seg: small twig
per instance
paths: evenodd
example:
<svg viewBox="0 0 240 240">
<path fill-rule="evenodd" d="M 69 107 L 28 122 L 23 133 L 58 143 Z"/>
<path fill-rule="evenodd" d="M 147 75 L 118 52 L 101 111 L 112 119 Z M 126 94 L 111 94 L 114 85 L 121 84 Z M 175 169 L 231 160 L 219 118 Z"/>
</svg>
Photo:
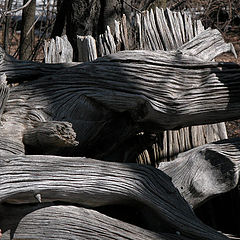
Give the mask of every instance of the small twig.
<svg viewBox="0 0 240 240">
<path fill-rule="evenodd" d="M 142 13 L 140 10 L 128 3 L 124 0 L 123 1 L 124 3 L 136 11 L 140 13 Z"/>
<path fill-rule="evenodd" d="M 172 11 L 176 9 L 186 2 L 186 0 L 183 0 L 179 1 L 171 6 L 170 9 Z"/>
<path fill-rule="evenodd" d="M 18 8 L 13 10 L 3 12 L 2 15 L 5 16 L 10 14 L 15 13 L 22 10 L 28 6 L 31 2 L 33 0 L 29 0 L 26 4 L 21 7 Z"/>
</svg>

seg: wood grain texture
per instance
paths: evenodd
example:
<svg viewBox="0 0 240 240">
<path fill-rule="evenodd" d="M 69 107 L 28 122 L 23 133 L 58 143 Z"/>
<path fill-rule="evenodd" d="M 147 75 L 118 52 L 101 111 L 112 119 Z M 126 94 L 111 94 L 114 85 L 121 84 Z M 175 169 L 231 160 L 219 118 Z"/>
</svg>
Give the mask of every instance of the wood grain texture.
<svg viewBox="0 0 240 240">
<path fill-rule="evenodd" d="M 78 60 L 79 62 L 92 61 L 96 59 L 97 57 L 96 41 L 92 36 L 88 35 L 89 36 L 77 36 L 77 40 L 78 56 Z"/>
<path fill-rule="evenodd" d="M 205 30 L 199 21 L 193 20 L 186 13 L 174 12 L 167 10 L 157 9 L 136 14 L 136 24 L 138 32 L 138 38 L 136 39 L 139 43 L 139 48 L 153 51 L 165 49 L 171 50 L 178 49 L 179 53 L 195 56 L 207 61 L 211 61 L 218 55 L 222 53 L 232 51 L 236 54 L 232 45 L 225 42 L 221 34 L 218 30 L 209 29 Z M 131 161 L 136 158 L 138 162 L 156 165 L 161 161 L 168 161 L 174 159 L 179 152 L 183 152 L 200 145 L 211 142 L 227 138 L 227 133 L 223 122 L 216 125 L 203 125 L 185 128 L 178 130 L 157 134 L 157 142 L 150 146 L 149 143 L 145 143 L 145 149 L 138 150 L 138 156 L 135 150 L 135 157 L 130 152 L 124 156 L 126 161 Z M 115 21 L 115 39 L 108 26 L 104 34 L 99 35 L 98 48 L 99 55 L 102 56 L 116 52 L 117 47 L 122 41 L 121 36 L 123 36 L 123 28 L 119 28 L 119 22 Z M 90 36 L 85 36 L 82 40 L 78 39 L 79 56 L 87 56 L 78 60 L 83 61 L 93 60 L 92 56 L 96 56 L 96 44 L 92 44 L 95 40 Z M 157 27 L 157 21 L 162 23 Z M 162 24 L 165 26 L 164 29 L 159 26 Z M 186 39 L 190 40 L 186 44 Z M 132 149 L 138 147 L 132 146 Z"/>
<path fill-rule="evenodd" d="M 73 206 L 50 206 L 46 205 L 30 206 L 17 206 L 19 207 L 9 205 L 0 207 L 1 218 L 0 221 L 0 227 L 3 232 L 2 240 L 19 239 L 27 239 L 25 240 L 34 239 L 42 240 L 51 239 L 63 240 L 76 239 L 107 239 L 111 240 L 115 239 L 117 240 L 121 239 L 138 240 L 146 239 L 171 240 L 178 239 L 185 240 L 189 240 L 189 238 L 179 236 L 175 233 L 170 234 L 156 233 L 122 221 L 109 217 L 94 210 Z"/>
<path fill-rule="evenodd" d="M 213 29 L 209 28 L 209 29 L 203 31 L 192 39 L 179 47 L 178 50 L 182 52 L 184 54 L 195 56 L 200 58 L 206 61 L 210 61 L 217 57 L 219 55 L 225 52 L 232 52 L 235 57 L 237 58 L 237 56 L 236 52 L 232 43 L 226 43 L 224 40 L 222 35 L 217 29 Z"/>
<path fill-rule="evenodd" d="M 39 148 L 40 149 L 46 153 L 49 154 L 55 154 L 60 150 L 64 148 L 74 147 L 78 145 L 78 142 L 74 139 L 76 138 L 76 134 L 72 128 L 71 124 L 67 122 L 60 122 L 54 121 L 52 122 L 34 122 L 32 126 L 28 128 L 24 131 L 23 139 L 23 143 L 27 146 L 29 146 L 33 147 L 36 152 Z"/>
<path fill-rule="evenodd" d="M 44 48 L 44 57 L 45 63 L 71 63 L 73 58 L 73 50 L 71 45 L 66 35 L 65 35 L 61 37 L 56 36 L 56 38 L 48 41 L 45 41 Z"/>
<path fill-rule="evenodd" d="M 130 206 L 138 206 L 153 230 L 160 233 L 162 229 L 167 228 L 169 233 L 174 233 L 179 232 L 184 236 L 194 239 L 228 239 L 198 220 L 189 206 L 172 184 L 170 178 L 165 174 L 159 170 L 151 167 L 134 164 L 106 163 L 105 162 L 84 158 L 67 158 L 52 156 L 17 156 L 15 157 L 5 157 L 0 159 L 0 203 L 36 203 L 35 194 L 41 194 L 41 203 L 59 201 L 79 204 L 86 207 L 96 207 L 117 204 L 126 204 Z"/>
<path fill-rule="evenodd" d="M 138 50 L 139 51 L 123 51 L 100 58 L 95 61 L 64 68 L 55 75 L 56 69 L 52 70 L 53 74 L 49 75 L 50 68 L 46 64 L 21 62 L 22 67 L 13 72 L 20 77 L 24 68 L 23 78 L 32 72 L 33 78 L 39 73 L 39 68 L 42 74 L 46 71 L 46 75 L 33 81 L 27 82 L 11 88 L 11 93 L 7 102 L 3 116 L 2 124 L 20 124 L 25 125 L 30 121 L 66 121 L 71 123 L 76 134 L 76 139 L 79 143 L 79 151 L 81 155 L 102 158 L 107 151 L 113 151 L 129 138 L 141 132 L 157 132 L 168 129 L 170 130 L 187 126 L 225 121 L 239 118 L 239 100 L 238 96 L 240 89 L 239 79 L 240 75 L 239 64 L 209 62 L 205 63 L 201 59 L 182 54 L 176 51 L 171 52 Z M 8 74 L 8 70 L 3 68 L 7 67 L 3 63 L 0 68 Z M 117 136 L 118 142 L 111 141 Z"/>
<path fill-rule="evenodd" d="M 240 162 L 239 160 L 240 140 L 238 137 L 237 139 L 227 140 L 212 143 L 197 147 L 184 153 L 180 153 L 174 161 L 160 163 L 158 168 L 170 176 L 174 185 L 180 192 L 186 201 L 194 208 L 195 208 L 202 204 L 208 199 L 212 197 L 231 190 L 237 186 L 239 181 Z"/>
<path fill-rule="evenodd" d="M 69 67 L 76 65 L 76 63 L 65 63 L 47 64 L 29 61 L 25 61 L 17 60 L 11 56 L 4 52 L 4 51 L 1 47 L 0 50 L 0 74 L 6 74 L 8 83 L 19 83 L 25 81 L 31 81 L 45 75 L 50 75 L 58 72 L 64 68 Z"/>
<path fill-rule="evenodd" d="M 12 89 L 7 106 L 8 112 L 12 107 L 17 108 L 18 102 L 23 102 L 26 106 L 31 104 L 31 108 L 38 109 L 57 119 L 62 120 L 63 116 L 68 119 L 69 117 L 73 119 L 74 114 L 73 110 L 78 104 L 79 114 L 81 112 L 79 107 L 82 100 L 81 96 L 85 96 L 91 102 L 95 102 L 102 105 L 109 110 L 121 113 L 126 112 L 130 114 L 133 121 L 143 125 L 151 122 L 159 129 L 172 129 L 187 126 L 228 120 L 239 117 L 238 110 L 238 99 L 240 70 L 239 65 L 232 63 L 228 63 L 204 62 L 199 59 L 192 56 L 184 55 L 174 52 L 154 51 L 123 51 L 100 58 L 95 61 L 76 66 L 59 72 L 60 77 L 53 75 L 41 78 L 36 81 L 28 82 Z M 16 95 L 21 96 L 19 100 L 16 99 Z M 61 105 L 61 112 L 57 111 Z M 38 104 L 38 108 L 33 106 Z"/>
</svg>

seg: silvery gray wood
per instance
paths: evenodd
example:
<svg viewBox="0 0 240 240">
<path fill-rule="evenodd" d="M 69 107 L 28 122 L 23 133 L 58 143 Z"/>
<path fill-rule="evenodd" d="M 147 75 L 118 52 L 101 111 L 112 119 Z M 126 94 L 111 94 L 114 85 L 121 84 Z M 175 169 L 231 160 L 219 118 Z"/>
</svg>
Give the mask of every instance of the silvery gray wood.
<svg viewBox="0 0 240 240">
<path fill-rule="evenodd" d="M 180 51 L 184 54 L 186 54 L 196 56 L 206 61 L 210 61 L 212 60 L 219 55 L 225 52 L 231 52 L 233 53 L 235 57 L 237 57 L 236 52 L 232 44 L 233 43 L 225 43 L 225 42 L 221 34 L 217 29 L 212 29 L 210 28 L 204 31 L 203 31 L 191 40 L 187 42 L 177 49 Z"/>
<path fill-rule="evenodd" d="M 146 239 L 150 240 L 154 239 L 163 240 L 175 240 L 180 239 L 185 240 L 189 240 L 189 238 L 182 237 L 176 234 L 162 234 L 150 231 L 104 215 L 94 210 L 68 205 L 51 206 L 51 204 L 41 204 L 43 205 L 29 206 L 13 206 L 15 205 L 1 206 L 0 209 L 1 216 L 0 223 L 0 227 L 2 228 L 3 234 L 2 240 L 19 239 L 36 239 L 40 240 L 53 239 L 59 240 L 80 239 L 84 240 L 87 239 L 101 239 L 99 240 L 107 239 L 111 240 L 115 239 L 117 240 L 122 239 L 139 240 Z"/>
<path fill-rule="evenodd" d="M 238 138 L 231 140 L 225 140 L 207 144 L 195 148 L 183 153 L 180 153 L 175 160 L 168 162 L 161 162 L 158 168 L 170 176 L 174 185 L 179 191 L 184 198 L 190 205 L 191 207 L 195 208 L 202 204 L 210 198 L 233 189 L 238 185 L 239 180 L 240 162 L 239 158 L 240 148 L 240 139 Z"/>
<path fill-rule="evenodd" d="M 71 45 L 68 40 L 66 35 L 65 35 L 61 37 L 56 36 L 56 39 L 52 39 L 48 41 L 45 41 L 44 50 L 45 62 L 48 63 L 67 63 L 67 62 L 71 63 L 73 58 L 73 50 Z"/>
<path fill-rule="evenodd" d="M 196 56 L 208 61 L 212 60 L 221 53 L 231 51 L 234 49 L 231 45 L 225 43 L 220 32 L 216 30 L 209 29 L 205 31 L 200 21 L 196 20 L 192 21 L 190 16 L 185 13 L 173 12 L 168 9 L 165 10 L 156 8 L 158 9 L 143 12 L 142 14 L 136 13 L 136 26 L 138 30 L 138 36 L 139 46 L 141 49 L 152 50 L 158 50 L 165 49 L 170 50 L 177 49 L 182 53 Z M 181 141 L 180 142 L 176 136 L 180 135 L 175 131 L 169 131 L 167 134 L 168 146 L 167 150 L 162 149 L 161 146 L 163 139 L 159 138 L 161 142 L 152 146 L 154 150 L 160 153 L 154 156 L 157 156 L 161 158 L 154 158 L 157 161 L 173 160 L 178 152 L 174 151 L 181 148 L 185 151 L 199 145 L 211 142 L 213 141 L 227 138 L 226 128 L 225 130 L 225 135 L 218 133 L 218 138 L 214 138 L 217 134 L 216 132 L 214 136 L 207 136 L 207 138 L 202 138 L 198 137 L 198 144 L 196 145 L 196 141 L 189 144 L 187 139 Z M 201 129 L 210 128 L 210 126 L 201 126 L 188 129 L 184 129 L 185 135 L 189 135 L 188 138 L 197 139 L 193 137 L 199 133 L 198 128 Z M 145 158 L 139 154 L 138 162 L 151 162 L 150 158 L 153 158 L 152 154 L 146 153 Z M 101 56 L 106 55 L 104 48 L 100 47 Z M 221 123 L 219 128 L 224 129 L 224 123 Z M 155 22 L 159 21 L 158 29 Z M 116 51 L 109 51 L 106 53 L 112 53 Z M 185 41 L 191 39 L 190 43 Z M 220 135 L 225 137 L 221 139 Z M 209 132 L 206 129 L 205 132 Z"/>
<path fill-rule="evenodd" d="M 178 232 L 183 236 L 189 237 L 191 239 L 219 239 L 227 239 L 226 237 L 209 227 L 203 224 L 195 215 L 187 203 L 172 184 L 170 178 L 161 171 L 153 167 L 134 164 L 113 163 L 94 160 L 86 158 L 73 158 L 50 156 L 10 156 L 0 158 L 0 203 L 15 203 L 19 204 L 32 203 L 37 203 L 40 195 L 41 203 L 54 202 L 59 201 L 71 204 L 78 204 L 84 207 L 90 208 L 116 204 L 124 204 L 130 206 L 139 206 L 139 210 L 150 225 L 152 230 L 156 232 L 164 231 L 168 233 L 174 233 Z M 38 194 L 38 200 L 35 198 Z"/>
<path fill-rule="evenodd" d="M 165 10 L 156 8 L 158 9 L 143 12 L 142 14 L 136 13 L 136 26 L 138 30 L 137 40 L 141 49 L 156 50 L 167 49 L 169 50 L 178 49 L 180 53 L 187 54 L 199 57 L 207 61 L 213 60 L 218 55 L 224 52 L 234 50 L 233 46 L 225 43 L 222 36 L 219 31 L 210 29 L 205 31 L 200 21 L 196 20 L 192 21 L 190 15 L 186 13 L 173 12 L 168 9 Z M 154 155 L 155 162 L 174 159 L 177 153 L 176 151 L 181 149 L 185 151 L 199 145 L 222 139 L 223 134 L 218 133 L 218 138 L 215 138 L 216 132 L 214 136 L 208 136 L 204 137 L 200 130 L 203 130 L 206 134 L 211 132 L 203 129 L 211 127 L 206 125 L 207 126 L 202 126 L 184 129 L 185 139 L 179 140 L 177 131 L 169 131 L 167 134 L 167 150 L 162 149 L 161 147 L 163 139 L 159 137 L 160 143 L 153 145 L 154 151 L 160 153 Z M 108 54 L 116 52 L 117 46 L 120 42 L 126 42 L 126 35 L 124 25 L 124 16 L 120 28 L 118 22 L 115 22 L 115 28 L 116 32 L 115 36 L 116 42 L 114 40 L 109 27 L 107 29 L 104 34 L 100 34 L 98 43 L 100 56 L 108 55 Z M 95 43 L 90 45 L 93 47 L 87 47 L 86 44 L 91 43 L 87 40 L 90 36 L 84 38 L 85 45 L 79 42 L 80 56 L 87 56 L 78 60 L 81 61 L 88 61 L 95 58 L 97 52 Z M 138 162 L 151 162 L 150 159 L 154 157 L 149 153 L 145 155 L 146 159 L 139 155 Z M 188 138 L 194 139 L 188 145 Z M 220 123 L 222 130 L 224 127 L 224 123 Z M 223 138 L 227 138 L 226 130 Z M 197 137 L 198 141 L 195 141 L 196 137 L 199 133 L 201 134 Z M 155 159 L 156 155 L 161 158 Z M 185 43 L 187 39 L 191 41 L 186 43 Z M 157 28 L 157 21 L 159 21 L 159 24 Z M 95 40 L 91 37 L 91 42 Z M 123 40 L 119 37 L 122 36 Z M 88 57 L 94 55 L 94 57 Z"/>
<path fill-rule="evenodd" d="M 239 65 L 226 63 L 206 62 L 198 58 L 182 54 L 178 52 L 152 51 L 137 50 L 139 51 L 125 51 L 106 56 L 95 61 L 64 68 L 55 75 L 56 69 L 52 70 L 52 74 L 13 87 L 3 115 L 6 124 L 26 124 L 28 118 L 37 121 L 67 121 L 71 123 L 77 136 L 76 140 L 80 142 L 79 146 L 84 149 L 88 146 L 96 147 L 99 143 L 103 144 L 107 133 L 112 128 L 109 138 L 118 135 L 119 143 L 110 142 L 107 148 L 112 150 L 131 136 L 143 131 L 152 131 L 171 130 L 187 126 L 218 122 L 235 118 L 239 118 L 238 104 L 239 78 Z M 30 75 L 31 71 L 33 76 L 41 69 L 42 73 L 51 71 L 47 64 L 33 63 L 28 62 L 26 68 L 31 69 L 23 72 Z M 8 76 L 9 71 L 4 69 L 6 65 L 3 60 L 1 68 Z M 22 74 L 22 71 L 14 71 L 14 75 Z M 118 128 L 110 127 L 118 123 Z M 26 66 L 26 62 L 22 62 L 22 66 Z"/>
</svg>

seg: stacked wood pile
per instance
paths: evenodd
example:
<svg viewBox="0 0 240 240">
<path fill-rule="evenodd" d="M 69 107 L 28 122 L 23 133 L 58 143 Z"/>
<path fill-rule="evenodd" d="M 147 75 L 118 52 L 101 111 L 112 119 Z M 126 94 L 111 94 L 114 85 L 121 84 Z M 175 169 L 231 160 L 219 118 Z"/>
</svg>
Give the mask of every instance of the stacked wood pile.
<svg viewBox="0 0 240 240">
<path fill-rule="evenodd" d="M 216 123 L 240 117 L 240 66 L 236 64 L 219 63 L 212 61 L 218 51 L 213 51 L 217 47 L 231 51 L 231 46 L 224 43 L 217 31 L 207 30 L 199 34 L 189 42 L 171 51 L 129 50 L 115 53 L 84 63 L 54 64 L 19 61 L 0 51 L 0 74 L 6 74 L 1 77 L 0 92 L 1 103 L 0 108 L 1 117 L 0 146 L 0 227 L 3 233 L 2 239 L 160 239 L 166 240 L 177 239 L 188 240 L 193 239 L 214 240 L 229 239 L 229 237 L 204 224 L 197 218 L 192 209 L 215 195 L 231 190 L 237 186 L 239 179 L 239 139 L 222 141 L 202 146 L 181 154 L 174 161 L 161 163 L 158 168 L 134 163 L 116 163 L 133 159 L 132 154 L 136 145 L 130 141 L 143 137 L 149 137 L 160 132 L 196 125 Z M 205 51 L 209 53 L 208 58 L 204 60 L 197 56 Z M 199 49 L 200 43 L 205 45 Z"/>
</svg>

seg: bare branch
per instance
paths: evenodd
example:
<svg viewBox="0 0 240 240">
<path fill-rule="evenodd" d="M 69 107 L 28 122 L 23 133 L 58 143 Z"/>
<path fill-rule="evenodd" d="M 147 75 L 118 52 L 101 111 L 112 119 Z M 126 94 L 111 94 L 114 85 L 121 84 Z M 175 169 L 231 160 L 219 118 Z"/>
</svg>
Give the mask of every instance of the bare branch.
<svg viewBox="0 0 240 240">
<path fill-rule="evenodd" d="M 1 16 L 12 15 L 10 14 L 15 13 L 22 10 L 28 6 L 31 2 L 33 0 L 29 0 L 28 2 L 21 7 L 18 8 L 13 10 L 7 11 L 0 13 L 3 15 Z"/>
</svg>

